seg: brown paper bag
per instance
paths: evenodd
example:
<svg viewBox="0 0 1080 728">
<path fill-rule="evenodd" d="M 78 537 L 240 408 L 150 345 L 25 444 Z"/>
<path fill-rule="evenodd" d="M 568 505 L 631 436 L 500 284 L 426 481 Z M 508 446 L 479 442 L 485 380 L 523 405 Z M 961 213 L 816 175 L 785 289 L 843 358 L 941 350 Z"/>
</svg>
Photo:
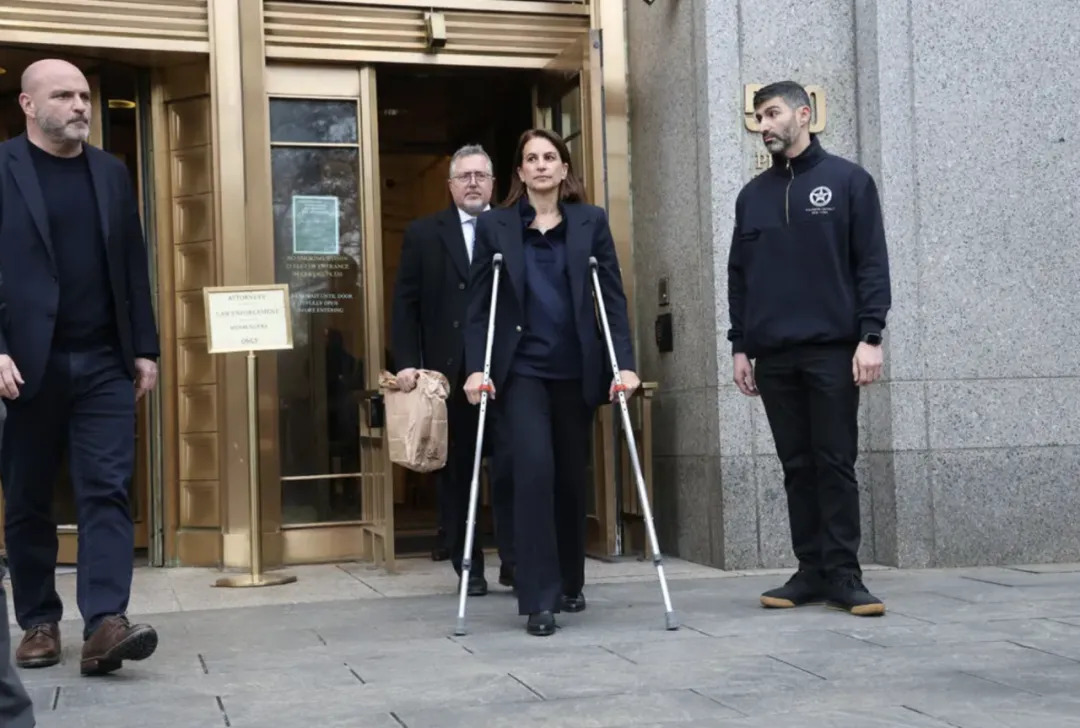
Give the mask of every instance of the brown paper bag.
<svg viewBox="0 0 1080 728">
<path fill-rule="evenodd" d="M 407 394 L 398 388 L 395 375 L 383 370 L 380 376 L 380 388 L 384 395 L 389 451 L 391 461 L 415 472 L 429 472 L 440 469 L 446 465 L 448 446 L 448 429 L 446 399 L 449 394 L 449 382 L 444 375 L 436 371 L 420 369 L 417 386 Z"/>
</svg>

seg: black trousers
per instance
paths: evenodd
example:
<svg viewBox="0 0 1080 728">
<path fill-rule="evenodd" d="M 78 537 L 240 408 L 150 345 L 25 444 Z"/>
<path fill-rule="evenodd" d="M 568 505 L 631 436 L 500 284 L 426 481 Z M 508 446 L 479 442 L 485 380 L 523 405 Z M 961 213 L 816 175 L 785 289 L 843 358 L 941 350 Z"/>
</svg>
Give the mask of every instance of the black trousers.
<svg viewBox="0 0 1080 728">
<path fill-rule="evenodd" d="M 466 538 L 466 524 L 477 433 L 479 422 L 479 407 L 468 403 L 462 385 L 453 388 L 447 402 L 449 441 L 447 464 L 440 473 L 438 479 L 440 520 L 454 569 L 460 575 Z M 495 407 L 489 407 L 486 418 L 484 452 L 489 454 L 488 461 L 489 480 L 491 487 L 497 545 L 501 562 L 513 566 L 514 562 L 513 538 L 511 453 L 509 447 L 503 444 L 505 437 Z M 478 532 L 474 532 L 471 575 L 483 575 L 484 557 Z"/>
<path fill-rule="evenodd" d="M 514 545 L 513 482 L 512 462 L 513 458 L 513 445 L 508 436 L 508 428 L 504 426 L 497 407 L 489 407 L 488 412 L 485 439 L 485 451 L 488 455 L 488 469 L 495 529 L 495 539 L 498 553 L 501 564 L 513 568 L 517 565 Z"/>
<path fill-rule="evenodd" d="M 105 616 L 126 613 L 132 583 L 134 534 L 129 505 L 129 490 L 134 468 L 135 388 L 117 352 L 107 347 L 92 351 L 72 353 L 54 352 L 50 358 L 40 392 L 30 401 L 8 400 L 0 459 L 0 475 L 6 500 L 5 533 L 16 618 L 23 630 L 38 624 L 62 621 L 63 606 L 54 586 L 58 541 L 52 510 L 54 485 L 64 449 L 69 453 L 70 473 L 77 505 L 79 538 L 77 600 L 84 622 L 84 637 L 89 635 Z"/>
<path fill-rule="evenodd" d="M 496 396 L 502 425 L 512 444 L 514 539 L 517 562 L 515 577 L 519 614 L 526 615 L 543 611 L 560 612 L 561 595 L 578 595 L 584 584 L 587 467 L 593 410 L 583 400 L 581 380 L 545 380 L 512 374 Z"/>
<path fill-rule="evenodd" d="M 827 576 L 849 573 L 861 574 L 857 555 L 861 538 L 859 492 L 855 472 L 858 444 L 858 423 L 859 391 L 852 372 L 853 345 L 821 345 L 799 347 L 756 359 L 755 377 L 783 469 L 793 547 L 801 568 L 815 570 Z"/>
</svg>

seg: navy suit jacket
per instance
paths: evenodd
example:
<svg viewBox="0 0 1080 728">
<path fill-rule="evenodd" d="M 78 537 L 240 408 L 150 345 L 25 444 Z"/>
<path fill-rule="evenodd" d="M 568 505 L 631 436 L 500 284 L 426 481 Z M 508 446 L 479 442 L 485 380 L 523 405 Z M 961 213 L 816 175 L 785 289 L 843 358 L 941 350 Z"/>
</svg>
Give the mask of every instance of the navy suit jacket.
<svg viewBox="0 0 1080 728">
<path fill-rule="evenodd" d="M 598 264 L 598 276 L 619 370 L 636 370 L 625 296 L 614 244 L 605 213 L 602 208 L 582 203 L 563 203 L 566 226 L 567 262 L 575 321 L 582 354 L 583 396 L 589 406 L 596 407 L 609 401 L 609 391 L 613 374 L 594 300 L 589 258 L 595 257 Z M 516 206 L 488 211 L 478 218 L 473 259 L 470 274 L 468 318 L 465 336 L 467 370 L 471 373 L 483 371 L 493 278 L 492 264 L 495 253 L 503 254 L 494 333 L 490 376 L 497 393 L 508 377 L 525 322 L 523 306 L 526 279 L 522 220 Z"/>
<path fill-rule="evenodd" d="M 463 365 L 464 338 L 469 261 L 459 213 L 455 205 L 451 205 L 446 209 L 413 222 L 406 228 L 394 293 L 391 326 L 391 341 L 395 369 L 422 368 L 438 371 L 446 375 L 453 388 L 464 384 L 457 381 L 459 370 Z"/>
<path fill-rule="evenodd" d="M 30 153 L 30 142 L 24 134 L 0 144 L 0 353 L 11 356 L 26 383 L 20 389 L 20 401 L 31 399 L 40 386 L 50 354 L 60 293 L 55 257 L 44 199 Z M 148 261 L 136 199 L 127 168 L 115 157 L 97 148 L 83 144 L 98 204 L 114 305 L 116 325 L 123 360 L 132 380 L 136 376 L 134 358 L 158 358 L 160 350 L 150 291 Z"/>
</svg>

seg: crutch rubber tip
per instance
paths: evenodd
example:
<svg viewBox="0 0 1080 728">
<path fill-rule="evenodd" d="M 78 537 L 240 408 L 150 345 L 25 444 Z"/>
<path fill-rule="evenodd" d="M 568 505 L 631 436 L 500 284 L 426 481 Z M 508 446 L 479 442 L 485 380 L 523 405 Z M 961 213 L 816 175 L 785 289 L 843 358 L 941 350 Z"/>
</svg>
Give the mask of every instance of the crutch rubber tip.
<svg viewBox="0 0 1080 728">
<path fill-rule="evenodd" d="M 666 629 L 670 631 L 678 630 L 679 627 L 678 620 L 674 612 L 666 613 Z"/>
<path fill-rule="evenodd" d="M 467 632 L 465 625 L 465 620 L 459 618 L 456 627 L 454 631 L 455 636 L 466 636 Z"/>
</svg>

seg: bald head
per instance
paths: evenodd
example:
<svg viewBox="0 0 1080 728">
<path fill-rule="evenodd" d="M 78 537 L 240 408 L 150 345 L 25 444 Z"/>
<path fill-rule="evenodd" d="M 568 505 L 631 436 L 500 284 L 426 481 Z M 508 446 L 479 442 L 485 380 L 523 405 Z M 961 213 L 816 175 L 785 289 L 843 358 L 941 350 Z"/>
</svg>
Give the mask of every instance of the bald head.
<svg viewBox="0 0 1080 728">
<path fill-rule="evenodd" d="M 22 75 L 19 102 L 27 118 L 27 135 L 39 146 L 61 153 L 81 150 L 81 143 L 88 139 L 90 128 L 90 91 L 88 81 L 79 68 L 66 61 L 58 59 L 45 59 L 36 62 L 27 67 Z"/>
<path fill-rule="evenodd" d="M 28 66 L 24 71 L 21 78 L 21 92 L 31 94 L 52 79 L 65 80 L 80 80 L 84 85 L 88 85 L 85 77 L 79 68 L 69 62 L 59 59 L 43 59 Z"/>
</svg>

